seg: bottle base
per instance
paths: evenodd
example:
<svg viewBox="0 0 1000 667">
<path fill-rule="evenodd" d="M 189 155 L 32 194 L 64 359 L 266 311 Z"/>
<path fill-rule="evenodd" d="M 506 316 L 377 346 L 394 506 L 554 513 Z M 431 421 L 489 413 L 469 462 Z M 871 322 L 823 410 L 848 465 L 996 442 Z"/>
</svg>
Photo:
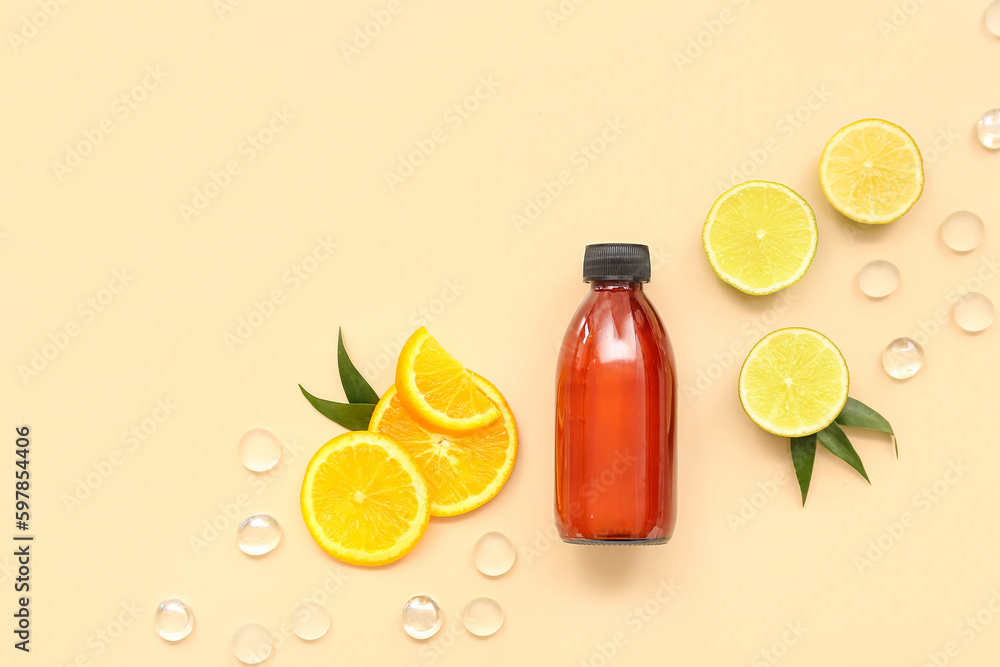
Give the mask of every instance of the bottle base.
<svg viewBox="0 0 1000 667">
<path fill-rule="evenodd" d="M 609 546 L 617 545 L 628 546 L 649 546 L 666 544 L 670 541 L 671 537 L 645 538 L 622 538 L 610 536 L 605 538 L 598 539 L 578 538 L 560 536 L 564 543 L 580 545 Z"/>
</svg>

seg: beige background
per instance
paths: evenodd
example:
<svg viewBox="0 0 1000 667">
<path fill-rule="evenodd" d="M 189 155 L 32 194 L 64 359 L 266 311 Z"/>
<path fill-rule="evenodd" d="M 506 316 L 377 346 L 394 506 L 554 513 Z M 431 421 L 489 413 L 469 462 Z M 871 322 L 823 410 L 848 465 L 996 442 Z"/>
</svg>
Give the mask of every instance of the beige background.
<svg viewBox="0 0 1000 667">
<path fill-rule="evenodd" d="M 973 337 L 946 320 L 957 292 L 971 287 L 1000 299 L 996 272 L 999 157 L 977 145 L 972 127 L 982 112 L 996 106 L 1000 42 L 982 27 L 986 0 L 939 2 L 740 0 L 705 3 L 587 3 L 530 2 L 408 2 L 337 3 L 187 0 L 166 3 L 13 0 L 0 11 L 3 106 L 0 271 L 2 302 L 4 489 L 9 489 L 15 425 L 33 428 L 33 653 L 21 656 L 5 630 L 3 664 L 230 664 L 229 636 L 242 622 L 259 621 L 280 634 L 270 665 L 660 664 L 921 665 L 954 641 L 948 665 L 985 665 L 1000 651 L 1000 622 L 986 606 L 1000 586 L 995 519 L 1000 459 L 995 443 L 997 326 Z M 417 550 L 394 566 L 369 570 L 340 565 L 312 543 L 299 516 L 296 491 L 312 451 L 341 430 L 306 405 L 296 382 L 327 398 L 341 398 L 334 357 L 337 326 L 379 392 L 392 380 L 382 354 L 424 320 L 447 349 L 502 388 L 521 424 L 521 454 L 506 489 L 490 505 L 458 519 L 433 521 Z M 679 524 L 671 545 L 647 549 L 580 548 L 552 541 L 553 368 L 561 331 L 586 289 L 579 278 L 584 243 L 610 240 L 644 241 L 655 251 L 651 294 L 671 332 L 680 367 Z M 789 324 L 818 328 L 840 345 L 852 369 L 852 395 L 879 408 L 898 428 L 900 459 L 883 436 L 851 433 L 874 481 L 871 487 L 837 459 L 821 451 L 807 507 L 801 509 L 784 443 L 748 422 L 735 398 L 736 371 L 751 344 L 768 330 Z M 807 277 L 781 295 L 747 298 L 714 278 L 700 249 L 701 221 L 724 182 L 750 177 L 784 181 L 808 199 L 820 218 L 821 248 Z M 874 115 L 903 124 L 924 150 L 928 186 L 906 218 L 884 228 L 862 229 L 837 216 L 821 194 L 815 171 L 823 143 L 843 124 Z M 272 512 L 285 526 L 279 549 L 258 561 L 239 553 L 227 512 Z M 282 469 L 260 478 L 243 470 L 235 449 L 242 431 L 266 425 L 288 443 Z M 292 603 L 327 587 L 333 628 L 314 644 L 280 633 Z M 398 626 L 401 603 L 420 592 L 436 596 L 447 615 L 446 629 L 429 643 L 410 640 Z M 893 336 L 919 334 L 926 343 L 927 367 L 910 382 L 893 382 L 880 368 L 880 350 Z M 491 581 L 472 568 L 472 546 L 488 530 L 506 531 L 520 551 L 511 573 Z M 958 208 L 977 211 L 988 224 L 986 242 L 962 257 L 942 246 L 937 226 Z M 152 631 L 153 609 L 165 596 L 184 596 L 198 618 L 191 637 L 170 646 Z M 508 613 L 500 633 L 482 641 L 455 625 L 466 600 L 493 595 Z M 904 277 L 900 291 L 877 303 L 859 293 L 855 271 L 876 257 L 895 261 Z M 384 174 L 433 136 L 437 148 L 391 189 Z M 511 220 L 565 171 L 562 190 L 528 226 Z M 0 608 L 7 628 L 14 601 L 10 556 L 4 556 Z M 373 18 L 388 23 L 355 54 L 344 50 Z M 612 122 L 603 150 L 591 160 L 579 153 Z M 866 565 L 860 561 L 879 540 L 889 551 Z M 681 588 L 665 603 L 655 596 L 670 581 Z M 258 324 L 233 344 L 242 317 Z M 212 198 L 195 216 L 196 191 Z M 15 531 L 7 508 L 2 540 Z M 318 238 L 338 246 L 315 255 Z"/>
</svg>

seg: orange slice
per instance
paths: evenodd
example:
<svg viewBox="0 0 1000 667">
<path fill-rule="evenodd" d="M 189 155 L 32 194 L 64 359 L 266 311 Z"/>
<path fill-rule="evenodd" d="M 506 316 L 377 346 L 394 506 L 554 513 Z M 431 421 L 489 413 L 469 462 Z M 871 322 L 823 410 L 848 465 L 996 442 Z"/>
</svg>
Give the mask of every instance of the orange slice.
<svg viewBox="0 0 1000 667">
<path fill-rule="evenodd" d="M 364 431 L 353 431 L 338 436 L 319 449 L 307 466 L 300 497 L 301 510 L 309 532 L 320 547 L 336 558 L 349 563 L 370 566 L 386 564 L 399 559 L 413 548 L 424 533 L 429 521 L 429 500 L 427 484 L 415 461 L 393 440 L 381 434 Z"/>
<path fill-rule="evenodd" d="M 452 516 L 468 512 L 479 507 L 494 497 L 508 480 L 514 464 L 518 445 L 517 427 L 509 406 L 495 386 L 475 373 L 470 373 L 474 383 L 498 408 L 503 418 L 464 436 L 450 436 L 429 430 L 416 421 L 405 408 L 395 388 L 391 387 L 383 396 L 375 408 L 368 429 L 389 436 L 413 457 L 428 482 L 430 497 L 430 513 L 434 516 Z"/>
<path fill-rule="evenodd" d="M 470 372 L 441 347 L 425 328 L 421 327 L 414 332 L 402 348 L 396 367 L 395 385 L 400 401 L 410 415 L 429 430 L 452 435 L 464 435 L 498 420 L 501 415 L 496 405 L 475 383 Z"/>
</svg>

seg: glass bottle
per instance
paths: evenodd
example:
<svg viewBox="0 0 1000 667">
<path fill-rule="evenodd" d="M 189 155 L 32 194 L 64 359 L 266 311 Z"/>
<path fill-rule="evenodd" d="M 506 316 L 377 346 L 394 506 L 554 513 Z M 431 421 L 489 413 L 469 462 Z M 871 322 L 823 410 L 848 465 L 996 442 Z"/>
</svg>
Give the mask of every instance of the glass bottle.
<svg viewBox="0 0 1000 667">
<path fill-rule="evenodd" d="M 651 274 L 648 246 L 637 244 L 611 243 L 586 246 L 583 276 L 591 287 L 568 327 L 562 343 L 557 366 L 555 446 L 556 450 L 556 523 L 563 541 L 579 544 L 659 544 L 669 541 L 676 521 L 675 446 L 676 400 L 676 376 L 672 349 L 665 328 L 643 289 Z"/>
</svg>

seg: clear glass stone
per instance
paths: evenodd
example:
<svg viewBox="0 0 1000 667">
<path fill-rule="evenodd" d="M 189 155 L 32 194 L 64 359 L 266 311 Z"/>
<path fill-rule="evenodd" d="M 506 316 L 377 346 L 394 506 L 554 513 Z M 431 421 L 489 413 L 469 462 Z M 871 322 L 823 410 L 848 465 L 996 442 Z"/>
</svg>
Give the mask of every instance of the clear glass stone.
<svg viewBox="0 0 1000 667">
<path fill-rule="evenodd" d="M 995 316 L 995 309 L 991 300 L 983 294 L 971 292 L 962 296 L 953 306 L 953 316 L 959 327 L 968 332 L 976 333 L 984 330 L 992 324 Z"/>
<path fill-rule="evenodd" d="M 326 608 L 311 601 L 305 601 L 295 604 L 292 611 L 292 631 L 301 639 L 311 641 L 318 639 L 325 635 L 331 624 L 331 618 Z"/>
<path fill-rule="evenodd" d="M 252 515 L 243 520 L 237 530 L 237 537 L 239 548 L 245 553 L 252 556 L 258 556 L 266 554 L 273 550 L 279 543 L 282 533 L 281 527 L 275 518 L 268 514 L 261 513 Z"/>
<path fill-rule="evenodd" d="M 989 149 L 1000 149 L 1000 109 L 993 109 L 984 113 L 977 125 L 977 135 L 980 142 L 983 146 Z"/>
<path fill-rule="evenodd" d="M 463 625 L 471 634 L 482 637 L 490 636 L 499 630 L 504 620 L 504 612 L 497 601 L 489 597 L 479 597 L 470 601 L 465 607 L 462 614 Z"/>
<path fill-rule="evenodd" d="M 962 210 L 954 212 L 948 216 L 942 224 L 941 229 L 942 238 L 948 247 L 957 252 L 968 252 L 979 246 L 985 234 L 985 225 L 979 216 L 969 211 Z"/>
<path fill-rule="evenodd" d="M 863 293 L 872 298 L 882 298 L 894 292 L 900 284 L 900 272 L 894 264 L 885 260 L 874 260 L 865 265 L 859 272 L 857 277 L 859 286 Z"/>
<path fill-rule="evenodd" d="M 194 619 L 192 610 L 184 600 L 177 598 L 169 598 L 159 603 L 154 616 L 154 622 L 156 630 L 160 637 L 168 641 L 178 641 L 188 636 L 192 630 Z"/>
<path fill-rule="evenodd" d="M 1000 37 L 1000 0 L 994 0 L 987 8 L 984 17 L 986 25 L 989 31 L 996 36 Z"/>
<path fill-rule="evenodd" d="M 913 339 L 906 337 L 899 337 L 890 342 L 883 351 L 882 360 L 885 371 L 892 377 L 896 379 L 907 379 L 915 375 L 923 367 L 924 353 L 922 346 Z"/>
<path fill-rule="evenodd" d="M 241 462 L 249 470 L 255 472 L 266 472 L 275 466 L 280 459 L 282 448 L 280 441 L 271 431 L 260 427 L 250 429 L 241 436 L 239 443 L 239 450 Z"/>
<path fill-rule="evenodd" d="M 246 664 L 259 664 L 269 657 L 273 649 L 271 633 L 267 628 L 258 623 L 247 623 L 241 627 L 234 633 L 231 644 L 233 653 L 237 659 Z"/>
<path fill-rule="evenodd" d="M 504 533 L 493 531 L 485 534 L 478 540 L 475 546 L 473 557 L 476 568 L 485 575 L 492 577 L 501 576 L 510 570 L 516 560 L 516 550 L 510 539 Z"/>
<path fill-rule="evenodd" d="M 442 613 L 437 601 L 427 595 L 418 595 L 409 599 L 405 604 L 401 613 L 401 618 L 403 629 L 410 637 L 423 640 L 431 637 L 438 632 L 442 624 Z"/>
</svg>

